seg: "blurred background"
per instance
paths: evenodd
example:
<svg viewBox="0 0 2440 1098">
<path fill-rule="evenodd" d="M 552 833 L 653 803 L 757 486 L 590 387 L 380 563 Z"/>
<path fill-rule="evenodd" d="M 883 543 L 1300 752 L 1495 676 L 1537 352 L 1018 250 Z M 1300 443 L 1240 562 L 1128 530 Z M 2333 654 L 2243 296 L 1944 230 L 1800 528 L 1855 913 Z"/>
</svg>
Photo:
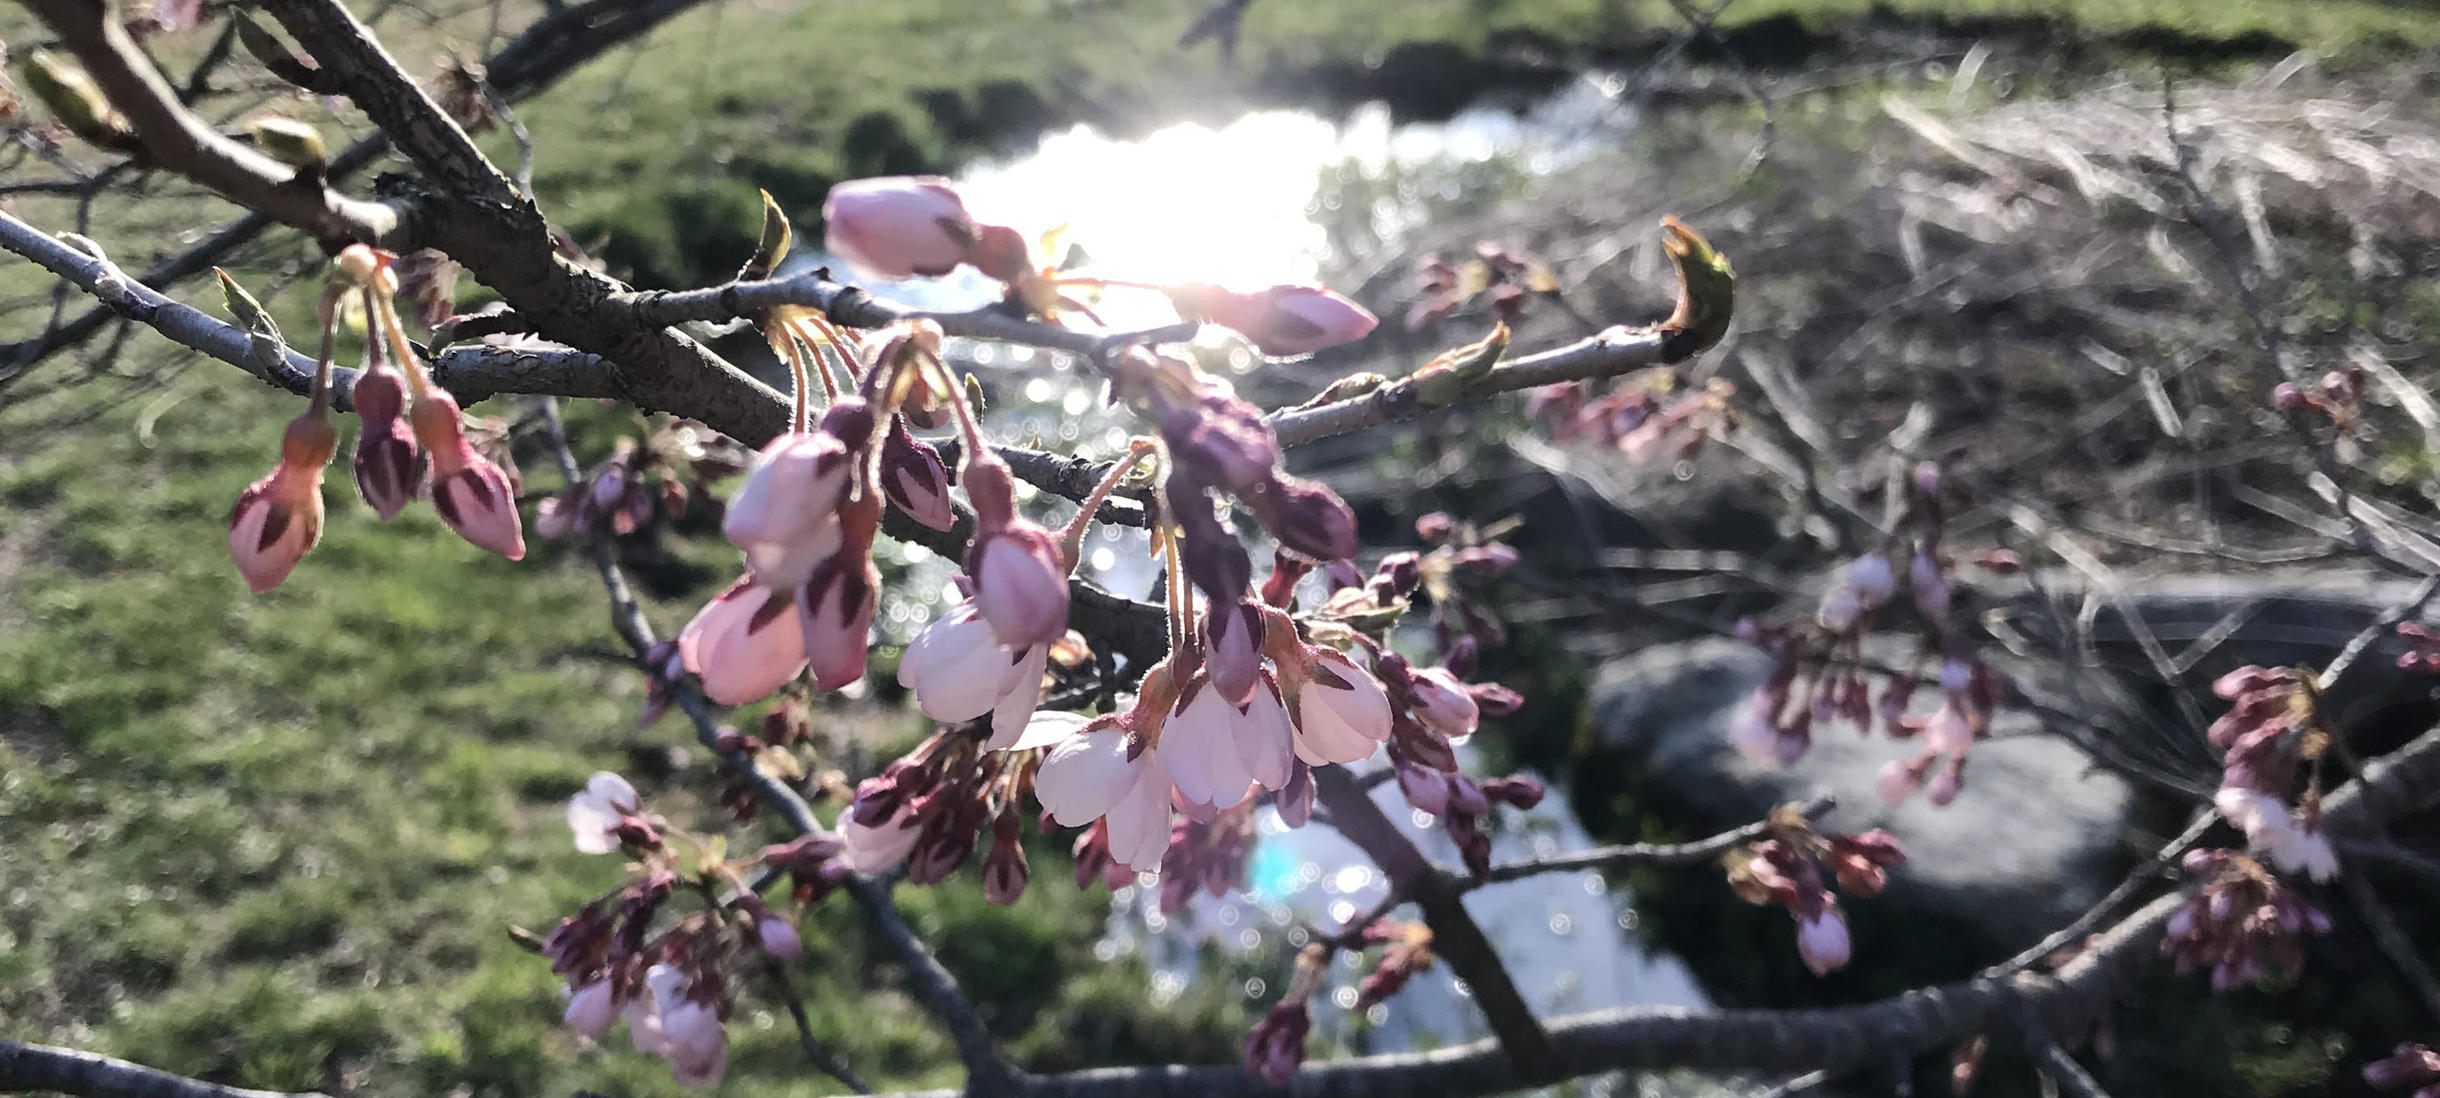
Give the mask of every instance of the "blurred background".
<svg viewBox="0 0 2440 1098">
<path fill-rule="evenodd" d="M 1485 889 L 1470 900 L 1536 1007 L 1834 1004 L 1972 974 L 2067 922 L 2182 826 L 2218 770 L 2200 735 L 2218 706 L 2194 687 L 2240 662 L 2321 660 L 2407 590 L 2347 559 L 2308 464 L 2272 409 L 2273 361 L 2365 378 L 2365 411 L 2336 445 L 2371 513 L 2406 538 L 2432 539 L 2440 412 L 2428 394 L 2440 344 L 2440 7 L 2413 2 L 1688 0 L 1013 0 L 999 4 L 660 0 L 642 34 L 505 92 L 482 139 L 586 256 L 639 287 L 718 283 L 754 250 L 761 187 L 795 217 L 807 265 L 830 184 L 875 173 L 952 174 L 978 217 L 1058 237 L 1064 257 L 1116 278 L 1326 282 L 1384 317 L 1365 343 L 1291 363 L 1213 356 L 1266 406 L 1300 401 L 1351 370 L 1401 371 L 1488 328 L 1481 300 L 1435 310 L 1418 265 L 1533 271 L 1515 346 L 1533 350 L 1665 314 L 1676 292 L 1654 226 L 1668 212 L 1702 230 L 1739 270 L 1738 326 L 1695 372 L 1734 385 L 1741 426 L 1698 451 L 1654 458 L 1554 439 L 1513 401 L 1300 448 L 1291 461 L 1347 496 L 1377 550 L 1413 548 L 1425 512 L 1511 528 L 1524 563 L 1467 591 L 1510 628 L 1483 668 L 1530 701 L 1468 744 L 1476 768 L 1541 774 L 1555 795 L 1498 832 L 1509 854 L 1708 834 L 1819 790 L 1842 795 L 1838 827 L 1890 826 L 1914 855 L 1887 895 L 1851 905 L 1857 963 L 1824 980 L 1803 970 L 1782 914 L 1737 903 L 1714 873 L 1546 876 Z M 658 1063 L 562 1030 L 556 980 L 505 929 L 542 929 L 619 878 L 571 849 L 559 809 L 593 769 L 622 770 L 673 818 L 717 820 L 715 765 L 676 721 L 649 727 L 581 545 L 543 540 L 521 565 L 481 555 L 419 510 L 386 527 L 335 477 L 323 544 L 276 593 L 249 598 L 225 555 L 226 508 L 270 463 L 293 399 L 114 321 L 51 351 L 89 307 L 16 259 L 0 261 L 0 1022 L 9 1033 L 249 1086 L 389 1095 L 672 1094 Z M 1380 897 L 1381 878 L 1335 836 L 1265 827 L 1247 897 L 1164 915 L 1151 889 L 1074 890 L 1062 836 L 1034 844 L 1034 884 L 1014 909 L 989 906 L 969 875 L 898 898 L 1026 1068 L 1237 1059 L 1245 1028 L 1276 996 L 1305 923 L 1330 926 Z M 1869 544 L 1880 484 L 1920 459 L 1941 459 L 1977 502 L 1949 531 L 1959 554 L 2006 546 L 2037 564 L 2029 578 L 1982 574 L 1961 596 L 2022 686 L 1956 805 L 1880 808 L 1871 776 L 1899 747 L 1831 730 L 1795 769 L 1756 771 L 1720 742 L 1768 662 L 1727 638 L 1742 617 L 1808 617 L 1831 570 Z M 2120 1094 L 2355 1094 L 2357 1064 L 2435 1025 L 2335 899 L 2338 923 L 2295 986 L 2208 996 L 2200 979 L 2156 971 L 2108 1023 L 2104 1081 Z M 0 203 L 44 229 L 83 231 L 133 273 L 204 250 L 304 331 L 321 256 L 292 232 L 221 234 L 242 212 L 179 180 L 116 168 L 28 107 L 6 120 Z M 836 903 L 807 918 L 800 988 L 819 1037 L 885 1089 L 955 1083 L 956 1060 Z M 935 605 L 951 566 L 916 549 L 894 556 L 875 675 L 816 706 L 823 768 L 860 778 L 925 732 L 886 672 Z M 145 44 L 206 115 L 232 123 L 268 110 L 315 123 L 335 150 L 369 129 L 345 103 L 303 97 L 228 51 L 226 8 L 207 2 L 193 28 L 156 28 Z M 1001 437 L 1104 455 L 1128 429 L 1072 361 L 970 345 Z M 408 68 L 445 88 L 546 13 L 520 0 L 381 0 L 356 6 Z M 619 538 L 658 629 L 673 632 L 735 569 L 701 506 Z M 1462 990 L 1439 971 L 1364 1017 L 1323 1010 L 1314 1055 L 1433 1047 L 1482 1035 Z M 831 1094 L 769 1008 L 742 1020 L 732 1092 Z M 2429 724 L 2430 698 L 2367 659 L 2346 698 L 2367 751 Z M 1558 1094 L 1745 1094 L 1779 1080 L 1685 1073 L 1578 1081 Z M 570 406 L 572 439 L 588 466 L 652 428 L 629 409 Z M 2427 955 L 2440 934 L 2440 879 L 2381 871 Z M 1140 538 L 1096 537 L 1088 567 L 1121 594 L 1145 594 Z M 1949 1087 L 1946 1058 L 1825 1083 L 1823 1094 Z M 952 280 L 874 289 L 940 308 L 988 301 L 989 287 Z M 2033 1072 L 1995 1048 L 1976 1094 L 2033 1094 Z M 519 445 L 530 501 L 565 487 L 542 450 Z M 0 16 L 13 67 L 45 34 L 14 7 Z M 208 277 L 163 289 L 216 312 Z M 527 409 L 505 398 L 471 409 L 515 425 Z M 1166 318 L 1114 291 L 1109 317 Z"/>
</svg>

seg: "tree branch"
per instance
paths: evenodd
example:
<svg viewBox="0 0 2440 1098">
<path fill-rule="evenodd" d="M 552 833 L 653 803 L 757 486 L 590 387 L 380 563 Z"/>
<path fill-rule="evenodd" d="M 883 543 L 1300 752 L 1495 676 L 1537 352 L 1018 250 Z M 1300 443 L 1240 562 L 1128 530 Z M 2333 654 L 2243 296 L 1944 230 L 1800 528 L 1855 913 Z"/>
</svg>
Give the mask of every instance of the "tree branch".
<svg viewBox="0 0 2440 1098">
<path fill-rule="evenodd" d="M 307 231 L 329 246 L 359 240 L 388 247 L 402 247 L 412 234 L 412 219 L 397 205 L 351 199 L 323 185 L 321 172 L 302 172 L 219 133 L 190 111 L 120 24 L 111 5 L 90 0 L 27 0 L 28 4 L 88 70 L 111 103 L 131 121 L 144 157 L 151 165 L 199 182 L 237 203 Z"/>
<path fill-rule="evenodd" d="M 1548 1073 L 1553 1062 L 1552 1038 L 1525 1002 L 1491 944 L 1462 903 L 1468 884 L 1432 862 L 1394 825 L 1345 767 L 1327 766 L 1313 771 L 1319 801 L 1329 809 L 1332 826 L 1371 857 L 1390 879 L 1390 889 L 1417 904 L 1433 934 L 1433 950 L 1464 983 L 1489 1024 L 1507 1063 L 1520 1082 L 1537 1083 L 1564 1077 Z"/>
<path fill-rule="evenodd" d="M 16 1042 L 0 1037 L 0 1092 L 53 1092 L 97 1098 L 323 1098 L 318 1093 L 290 1095 L 277 1092 L 235 1088 L 184 1077 L 105 1056 L 56 1047 Z"/>
<path fill-rule="evenodd" d="M 1775 826 L 1771 820 L 1766 819 L 1706 838 L 1680 844 L 1628 844 L 1602 847 L 1576 852 L 1495 865 L 1486 880 L 1465 882 L 1466 891 L 1484 884 L 1516 880 L 1545 873 L 1581 870 L 1614 870 L 1640 866 L 1670 867 L 1711 863 L 1729 851 L 1768 836 Z M 1807 819 L 1818 819 L 1836 806 L 1836 799 L 1825 793 L 1798 808 Z"/>
</svg>

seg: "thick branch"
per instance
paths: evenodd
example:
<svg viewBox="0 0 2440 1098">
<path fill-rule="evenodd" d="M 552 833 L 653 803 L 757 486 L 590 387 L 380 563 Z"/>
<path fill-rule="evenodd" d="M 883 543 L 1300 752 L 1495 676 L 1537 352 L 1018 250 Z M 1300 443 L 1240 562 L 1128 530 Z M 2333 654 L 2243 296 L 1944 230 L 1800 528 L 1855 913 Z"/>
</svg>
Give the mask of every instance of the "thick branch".
<svg viewBox="0 0 2440 1098">
<path fill-rule="evenodd" d="M 1711 863 L 1730 851 L 1768 836 L 1775 825 L 1767 818 L 1708 838 L 1677 844 L 1633 844 L 1602 847 L 1589 850 L 1495 865 L 1483 884 L 1515 880 L 1544 873 L 1583 870 L 1616 870 L 1640 866 L 1669 867 Z M 1817 819 L 1835 807 L 1835 798 L 1824 794 L 1803 805 L 1799 810 L 1807 819 Z"/>
<path fill-rule="evenodd" d="M 97 1098 L 322 1098 L 318 1094 L 296 1095 L 230 1087 L 171 1074 L 118 1059 L 68 1049 L 21 1043 L 0 1037 L 0 1092 L 53 1092 Z"/>
<path fill-rule="evenodd" d="M 187 108 L 119 23 L 110 4 L 89 0 L 27 0 L 28 4 L 82 62 L 113 105 L 130 120 L 149 164 L 199 182 L 237 203 L 307 231 L 328 244 L 356 240 L 392 246 L 402 245 L 411 228 L 399 206 L 351 199 L 323 185 L 320 172 L 300 172 L 216 131 Z"/>
<path fill-rule="evenodd" d="M 319 64 L 321 70 L 335 75 L 353 101 L 432 182 L 454 195 L 495 205 L 523 204 L 510 181 L 486 157 L 457 123 L 401 68 L 369 30 L 335 0 L 266 0 L 264 6 Z"/>
</svg>

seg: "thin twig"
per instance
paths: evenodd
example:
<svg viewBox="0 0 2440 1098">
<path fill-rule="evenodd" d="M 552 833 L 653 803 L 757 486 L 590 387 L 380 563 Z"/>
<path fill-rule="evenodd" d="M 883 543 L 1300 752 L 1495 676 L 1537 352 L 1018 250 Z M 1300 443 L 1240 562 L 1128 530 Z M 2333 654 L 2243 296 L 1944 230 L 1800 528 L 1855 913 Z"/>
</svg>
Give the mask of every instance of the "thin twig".
<svg viewBox="0 0 2440 1098">
<path fill-rule="evenodd" d="M 1767 836 L 1778 825 L 1768 818 L 1703 839 L 1677 844 L 1631 844 L 1600 847 L 1594 849 L 1495 865 L 1486 879 L 1466 885 L 1467 890 L 1485 884 L 1515 880 L 1546 873 L 1585 870 L 1607 871 L 1637 867 L 1669 867 L 1711 863 L 1727 852 Z M 1806 819 L 1819 819 L 1837 804 L 1833 796 L 1821 795 L 1800 806 L 1799 811 Z"/>
<path fill-rule="evenodd" d="M 2415 949 L 2414 944 L 2363 872 L 2344 873 L 2344 885 L 2353 903 L 2371 931 L 2374 943 L 2420 999 L 2435 1020 L 2440 1020 L 2440 982 Z"/>
</svg>

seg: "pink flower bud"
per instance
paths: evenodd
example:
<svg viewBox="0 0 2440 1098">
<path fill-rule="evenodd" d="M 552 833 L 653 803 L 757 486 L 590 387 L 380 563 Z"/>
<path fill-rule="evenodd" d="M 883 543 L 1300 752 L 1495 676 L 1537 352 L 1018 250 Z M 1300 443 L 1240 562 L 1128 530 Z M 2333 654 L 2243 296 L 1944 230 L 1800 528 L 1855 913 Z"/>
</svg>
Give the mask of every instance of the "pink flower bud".
<svg viewBox="0 0 2440 1098">
<path fill-rule="evenodd" d="M 1284 547 L 1323 560 L 1353 557 L 1360 548 L 1354 516 L 1345 503 L 1323 485 L 1286 476 L 1273 476 L 1268 483 L 1238 496 Z"/>
<path fill-rule="evenodd" d="M 1930 718 L 1925 728 L 1925 749 L 1934 753 L 1961 757 L 1972 749 L 1975 736 L 1973 725 L 1967 716 L 1954 702 L 1943 704 Z"/>
<path fill-rule="evenodd" d="M 522 526 L 513 489 L 506 474 L 497 464 L 475 452 L 464 436 L 462 415 L 455 400 L 445 391 L 433 386 L 417 400 L 410 413 L 415 435 L 430 456 L 432 502 L 441 519 L 470 543 L 513 561 L 524 557 Z"/>
<path fill-rule="evenodd" d="M 1803 961 L 1816 976 L 1824 976 L 1845 966 L 1851 958 L 1851 943 L 1848 929 L 1840 912 L 1832 905 L 1813 918 L 1800 920 L 1797 931 L 1797 945 Z"/>
<path fill-rule="evenodd" d="M 242 491 L 229 518 L 231 552 L 251 591 L 259 595 L 278 586 L 319 539 L 324 513 L 320 489 L 322 468 L 336 452 L 336 434 L 326 415 L 310 410 L 290 422 L 283 435 L 281 459 L 272 472 Z"/>
<path fill-rule="evenodd" d="M 369 369 L 357 379 L 351 396 L 361 424 L 352 460 L 354 479 L 364 500 L 384 522 L 394 519 L 415 496 L 425 475 L 425 459 L 405 418 L 406 387 L 403 377 L 392 369 Z"/>
<path fill-rule="evenodd" d="M 1055 536 L 1031 522 L 1018 517 L 1000 529 L 979 531 L 967 562 L 967 572 L 975 584 L 975 605 L 1001 644 L 1014 649 L 1056 643 L 1067 631 L 1069 596 L 1066 567 Z"/>
<path fill-rule="evenodd" d="M 796 595 L 802 630 L 804 655 L 819 690 L 838 690 L 862 677 L 866 668 L 871 623 L 877 607 L 879 577 L 870 557 L 870 541 L 862 541 L 856 545 L 847 545 L 819 564 Z"/>
<path fill-rule="evenodd" d="M 1913 762 L 1905 760 L 1891 760 L 1880 769 L 1876 781 L 1877 793 L 1886 805 L 1894 808 L 1909 798 L 1923 783 L 1925 770 L 1933 757 L 1928 755 Z"/>
<path fill-rule="evenodd" d="M 1189 284 L 1172 288 L 1171 295 L 1182 315 L 1227 327 L 1245 335 L 1263 354 L 1276 357 L 1302 355 L 1363 338 L 1377 325 L 1377 318 L 1355 302 L 1323 287 L 1278 285 L 1252 292 L 1235 292 L 1206 284 Z"/>
<path fill-rule="evenodd" d="M 1509 804 L 1523 810 L 1530 810 L 1541 802 L 1546 792 L 1544 784 L 1538 780 L 1524 775 L 1514 775 L 1489 780 L 1480 784 L 1481 793 L 1490 800 Z"/>
<path fill-rule="evenodd" d="M 1892 564 L 1886 555 L 1876 552 L 1860 556 L 1850 564 L 1847 573 L 1847 584 L 1853 589 L 1858 600 L 1866 608 L 1877 607 L 1886 603 L 1894 594 L 1895 580 Z"/>
<path fill-rule="evenodd" d="M 1211 686 L 1232 706 L 1244 706 L 1252 700 L 1262 665 L 1262 641 L 1266 628 L 1260 609 L 1250 604 L 1240 603 L 1235 605 L 1215 605 L 1207 611 L 1200 628 Z"/>
<path fill-rule="evenodd" d="M 618 1019 L 620 1007 L 609 981 L 605 979 L 588 982 L 568 993 L 562 1021 L 590 1040 L 600 1041 Z"/>
<path fill-rule="evenodd" d="M 748 571 L 756 582 L 773 588 L 793 588 L 803 584 L 819 562 L 837 552 L 843 538 L 838 512 L 847 494 L 854 462 L 850 449 L 827 431 L 776 437 L 760 451 L 744 482 L 728 502 L 723 519 L 723 533 L 746 554 Z"/>
<path fill-rule="evenodd" d="M 1965 756 L 1954 756 L 1951 764 L 1942 768 L 1932 779 L 1927 794 L 1929 800 L 1935 807 L 1944 807 L 1953 802 L 1962 791 Z"/>
<path fill-rule="evenodd" d="M 1025 889 L 1028 879 L 1027 858 L 1020 840 L 1019 819 L 1012 811 L 1001 815 L 995 825 L 994 844 L 983 865 L 984 890 L 987 899 L 996 905 L 1009 906 L 1017 902 Z"/>
<path fill-rule="evenodd" d="M 1521 710 L 1525 700 L 1517 691 L 1497 682 L 1470 683 L 1467 689 L 1475 701 L 1480 717 L 1495 718 L 1510 716 Z"/>
<path fill-rule="evenodd" d="M 1433 667 L 1415 672 L 1409 679 L 1415 717 L 1435 733 L 1454 740 L 1471 735 L 1478 726 L 1479 710 L 1470 691 L 1445 668 Z"/>
<path fill-rule="evenodd" d="M 1448 805 L 1453 812 L 1464 815 L 1479 817 L 1488 815 L 1491 803 L 1478 785 L 1464 775 L 1450 775 L 1448 782 Z"/>
<path fill-rule="evenodd" d="M 1450 805 L 1450 785 L 1448 774 L 1407 763 L 1400 763 L 1395 770 L 1403 796 L 1412 808 L 1436 816 L 1446 815 Z"/>
<path fill-rule="evenodd" d="M 1310 1029 L 1310 1017 L 1305 999 L 1296 999 L 1278 1004 L 1249 1032 L 1243 1061 L 1246 1074 L 1259 1077 L 1272 1086 L 1285 1086 L 1295 1075 L 1304 1060 L 1306 1037 Z"/>
<path fill-rule="evenodd" d="M 680 633 L 677 653 L 684 670 L 700 676 L 706 697 L 721 705 L 744 705 L 768 696 L 806 668 L 804 633 L 794 592 L 761 587 L 742 579 L 703 608 Z"/>
<path fill-rule="evenodd" d="M 898 176 L 853 180 L 833 186 L 824 204 L 825 248 L 846 260 L 862 277 L 884 279 L 944 276 L 962 262 L 977 240 L 978 230 L 956 191 L 943 178 Z"/>
<path fill-rule="evenodd" d="M 955 514 L 946 467 L 936 448 L 912 435 L 903 416 L 894 416 L 883 444 L 880 473 L 881 486 L 891 503 L 920 523 L 935 530 L 948 531 L 954 525 Z"/>
<path fill-rule="evenodd" d="M 792 959 L 802 955 L 802 944 L 798 933 L 792 924 L 773 913 L 766 912 L 756 920 L 755 927 L 758 943 L 763 951 L 776 958 Z"/>
<path fill-rule="evenodd" d="M 1939 621 L 1946 618 L 1951 605 L 1950 589 L 1937 559 L 1928 551 L 1917 553 L 1910 566 L 1910 584 L 1915 604 L 1920 612 L 1928 619 Z"/>
</svg>

